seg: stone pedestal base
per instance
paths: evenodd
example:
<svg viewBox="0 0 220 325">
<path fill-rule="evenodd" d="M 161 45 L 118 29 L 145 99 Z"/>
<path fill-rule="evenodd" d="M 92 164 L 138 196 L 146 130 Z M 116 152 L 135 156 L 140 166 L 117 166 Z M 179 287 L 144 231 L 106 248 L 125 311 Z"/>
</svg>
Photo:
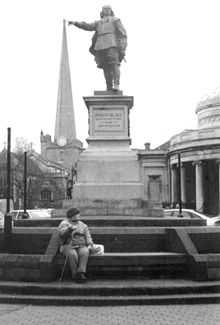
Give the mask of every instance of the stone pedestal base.
<svg viewBox="0 0 220 325">
<path fill-rule="evenodd" d="M 90 148 L 81 154 L 78 166 L 77 182 L 74 187 L 73 192 L 74 204 L 77 204 L 81 208 L 86 208 L 87 212 L 94 214 L 92 211 L 93 209 L 104 215 L 109 214 L 135 214 L 135 210 L 142 208 L 142 200 L 144 192 L 143 184 L 140 181 L 140 171 L 136 153 L 128 150 L 126 151 L 113 150 L 109 151 L 103 149 L 98 151 Z M 139 216 L 141 211 L 137 211 Z"/>
<path fill-rule="evenodd" d="M 127 200 L 123 199 L 119 200 L 115 199 L 114 200 L 106 199 L 96 199 L 92 200 L 86 199 L 75 199 L 69 200 L 64 201 L 63 207 L 65 210 L 71 207 L 75 207 L 79 208 L 82 216 L 87 216 L 91 217 L 96 216 L 101 216 L 118 217 L 125 216 L 123 217 L 130 216 L 137 216 L 155 218 L 162 217 L 163 213 L 161 208 L 154 207 L 147 202 L 139 199 L 135 199 Z"/>
<path fill-rule="evenodd" d="M 79 207 L 82 214 L 86 215 L 90 214 L 113 215 L 146 215 L 146 209 L 150 208 L 144 200 L 144 186 L 141 180 L 141 170 L 136 152 L 130 149 L 129 122 L 129 112 L 133 104 L 133 97 L 118 95 L 107 94 L 103 95 L 97 95 L 90 97 L 85 97 L 84 99 L 88 109 L 89 117 L 89 128 L 88 147 L 85 151 L 81 153 L 80 158 L 77 164 L 77 181 L 73 189 L 73 199 L 74 205 Z"/>
</svg>

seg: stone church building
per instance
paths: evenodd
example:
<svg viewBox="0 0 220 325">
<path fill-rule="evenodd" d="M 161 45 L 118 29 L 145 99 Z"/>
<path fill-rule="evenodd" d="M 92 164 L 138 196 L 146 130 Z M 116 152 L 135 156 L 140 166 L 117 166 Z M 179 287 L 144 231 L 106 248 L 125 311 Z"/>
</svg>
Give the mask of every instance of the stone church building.
<svg viewBox="0 0 220 325">
<path fill-rule="evenodd" d="M 41 151 L 40 155 L 32 149 L 28 151 L 27 156 L 27 208 L 31 209 L 36 208 L 61 208 L 63 200 L 67 197 L 67 192 L 68 184 L 72 184 L 76 169 L 76 165 L 79 155 L 82 150 L 82 142 L 77 139 L 75 121 L 69 63 L 65 24 L 63 27 L 63 33 L 58 92 L 54 139 L 53 141 L 50 134 L 45 134 L 42 130 L 40 134 Z M 13 199 L 15 209 L 23 209 L 23 171 L 24 170 L 22 154 L 12 153 L 11 174 L 11 196 Z M 0 155 L 0 199 L 6 198 L 7 188 L 6 151 L 4 149 Z"/>
</svg>

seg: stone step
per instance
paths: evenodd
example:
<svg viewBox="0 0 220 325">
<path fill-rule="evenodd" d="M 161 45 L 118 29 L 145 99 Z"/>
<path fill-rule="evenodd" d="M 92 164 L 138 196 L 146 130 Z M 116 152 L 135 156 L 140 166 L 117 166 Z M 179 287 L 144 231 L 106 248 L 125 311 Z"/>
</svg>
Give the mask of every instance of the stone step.
<svg viewBox="0 0 220 325">
<path fill-rule="evenodd" d="M 120 252 L 105 253 L 103 256 L 91 256 L 89 259 L 87 268 L 89 277 L 93 279 L 97 278 L 104 279 L 121 279 L 125 278 L 128 279 L 135 276 L 148 276 L 152 278 L 155 278 L 159 276 L 180 277 L 185 276 L 187 268 L 187 256 L 183 254 L 168 252 L 136 252 L 132 253 Z M 62 255 L 58 255 L 53 262 L 57 280 L 59 278 L 64 264 L 64 258 Z M 70 278 L 70 274 L 69 265 L 67 265 L 65 274 L 64 275 L 64 279 Z"/>
<path fill-rule="evenodd" d="M 153 278 L 160 276 L 180 277 L 185 276 L 188 269 L 187 262 L 188 258 L 185 254 L 166 252 L 144 253 L 146 252 L 124 253 L 119 253 L 106 253 L 101 256 L 90 256 L 88 263 L 88 274 L 91 279 L 101 278 L 116 279 L 120 279 L 146 275 Z M 60 278 L 65 260 L 64 256 L 58 254 L 54 257 L 50 255 L 16 254 L 0 254 L 0 269 L 1 279 L 8 281 L 35 281 L 39 282 L 46 281 L 52 281 Z M 68 280 L 70 277 L 69 262 L 66 266 L 63 278 Z"/>
<path fill-rule="evenodd" d="M 192 228 L 186 227 L 171 228 L 159 227 L 89 227 L 95 244 L 103 244 L 105 247 L 105 252 L 161 252 L 159 251 L 169 252 L 176 251 L 175 246 L 172 246 L 172 241 L 168 235 L 168 229 L 184 229 L 184 231 Z M 47 247 L 52 247 L 56 250 L 59 245 L 59 238 L 56 228 L 50 227 L 13 227 L 13 235 L 10 240 L 10 252 L 14 254 L 45 254 Z M 191 227 L 196 230 L 202 229 L 206 230 L 206 227 Z M 50 254 L 56 254 L 56 251 L 51 252 L 50 248 Z M 27 241 L 32 245 L 26 245 Z"/>
<path fill-rule="evenodd" d="M 49 306 L 53 305 L 60 306 L 115 306 L 138 305 L 149 305 L 190 304 L 204 304 L 211 303 L 215 304 L 220 303 L 220 294 L 203 294 L 175 295 L 151 296 L 126 296 L 120 297 L 111 296 L 107 297 L 87 296 L 45 296 L 23 295 L 8 295 L 0 294 L 0 303 L 9 304 L 21 304 Z"/>
<path fill-rule="evenodd" d="M 29 295 L 64 296 L 105 296 L 103 297 L 112 296 L 125 296 L 131 295 L 141 296 L 146 295 L 153 296 L 172 295 L 201 294 L 220 294 L 220 282 L 218 281 L 197 282 L 184 279 L 171 279 L 163 278 L 153 280 L 146 277 L 136 277 L 132 279 L 121 279 L 107 280 L 100 279 L 90 280 L 84 284 L 78 284 L 72 281 L 61 281 L 47 283 L 25 282 L 10 282 L 8 281 L 0 282 L 0 293 L 3 294 Z"/>
<path fill-rule="evenodd" d="M 150 252 L 165 251 L 169 250 L 166 229 L 162 227 L 90 227 L 90 229 L 94 243 L 99 244 L 103 244 L 106 252 Z M 38 253 L 44 254 L 52 234 L 56 232 L 55 228 L 49 227 L 15 227 L 13 230 L 13 236 L 10 243 L 12 253 L 17 253 L 22 252 L 25 254 Z M 35 243 L 36 247 L 34 251 L 31 245 L 26 245 L 26 241 Z M 59 239 L 56 237 L 54 244 L 59 244 Z M 40 238 L 40 241 L 37 239 Z"/>
<path fill-rule="evenodd" d="M 46 283 L 2 282 L 0 284 L 0 303 L 26 304 L 39 305 L 80 306 L 136 305 L 181 304 L 195 304 L 220 303 L 220 282 L 214 282 L 200 283 L 184 280 L 163 280 L 153 281 L 146 279 L 136 280 L 100 281 L 102 280 L 90 281 L 85 284 L 78 284 L 71 282 L 57 282 L 45 284 Z"/>
<path fill-rule="evenodd" d="M 105 267 L 109 266 L 114 267 L 118 266 L 123 267 L 130 266 L 135 268 L 135 266 L 140 267 L 152 265 L 169 265 L 176 264 L 185 265 L 187 262 L 187 257 L 185 254 L 169 252 L 119 252 L 110 253 L 106 253 L 100 256 L 89 256 L 88 267 L 96 266 L 99 267 Z M 59 255 L 56 260 L 56 264 L 63 264 L 64 257 L 61 255 Z"/>
</svg>

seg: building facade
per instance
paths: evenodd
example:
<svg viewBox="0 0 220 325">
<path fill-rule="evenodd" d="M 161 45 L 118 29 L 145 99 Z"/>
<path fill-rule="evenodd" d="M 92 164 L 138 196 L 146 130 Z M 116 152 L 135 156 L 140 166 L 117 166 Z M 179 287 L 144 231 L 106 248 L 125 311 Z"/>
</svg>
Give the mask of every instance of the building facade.
<svg viewBox="0 0 220 325">
<path fill-rule="evenodd" d="M 27 206 L 29 209 L 36 208 L 61 208 L 63 200 L 68 196 L 71 197 L 71 191 L 70 184 L 73 184 L 76 173 L 76 164 L 82 150 L 82 142 L 76 138 L 76 132 L 75 119 L 72 95 L 71 80 L 68 55 L 67 40 L 65 22 L 63 23 L 63 32 L 59 78 L 55 127 L 54 140 L 52 140 L 51 136 L 41 131 L 40 135 L 41 153 L 39 154 L 33 150 L 28 150 L 27 183 Z M 23 153 L 11 153 L 11 197 L 14 203 L 15 208 L 19 209 L 23 207 L 24 170 Z M 4 149 L 0 156 L 0 199 L 5 199 L 7 196 L 7 153 Z"/>
<path fill-rule="evenodd" d="M 159 148 L 153 149 L 155 150 L 150 150 L 150 144 L 146 142 L 145 146 L 145 150 L 138 150 L 137 152 L 140 163 L 140 169 L 141 173 L 142 181 L 144 185 L 144 199 L 154 206 L 161 206 L 166 207 L 169 203 L 169 181 L 168 177 L 167 152 L 168 143 L 167 143 Z"/>
<path fill-rule="evenodd" d="M 27 209 L 40 208 L 61 208 L 66 195 L 66 185 L 68 177 L 68 170 L 58 163 L 48 161 L 43 159 L 42 156 L 31 150 L 27 155 L 27 173 L 26 177 L 27 189 Z M 11 153 L 11 183 L 10 198 L 13 203 L 14 209 L 23 209 L 24 205 L 24 153 Z M 0 199 L 3 200 L 7 198 L 7 153 L 4 149 L 0 154 Z"/>
<path fill-rule="evenodd" d="M 216 95 L 200 102 L 197 107 L 196 111 L 198 122 L 198 129 L 194 130 L 186 130 L 172 137 L 170 141 L 170 147 L 167 156 L 170 175 L 171 191 L 171 200 L 172 206 L 176 204 L 179 190 L 178 181 L 178 153 L 181 153 L 181 201 L 185 207 L 193 208 L 198 211 L 213 215 L 219 214 L 220 180 L 219 163 L 220 165 L 220 94 Z"/>
</svg>

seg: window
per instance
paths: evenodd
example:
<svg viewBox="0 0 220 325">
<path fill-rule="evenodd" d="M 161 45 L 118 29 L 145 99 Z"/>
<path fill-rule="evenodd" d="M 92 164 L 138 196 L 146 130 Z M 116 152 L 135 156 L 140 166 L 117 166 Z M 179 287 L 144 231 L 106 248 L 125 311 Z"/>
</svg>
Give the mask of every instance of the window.
<svg viewBox="0 0 220 325">
<path fill-rule="evenodd" d="M 51 201 L 52 199 L 52 192 L 49 190 L 47 189 L 45 189 L 41 191 L 41 200 L 44 201 Z"/>
</svg>

